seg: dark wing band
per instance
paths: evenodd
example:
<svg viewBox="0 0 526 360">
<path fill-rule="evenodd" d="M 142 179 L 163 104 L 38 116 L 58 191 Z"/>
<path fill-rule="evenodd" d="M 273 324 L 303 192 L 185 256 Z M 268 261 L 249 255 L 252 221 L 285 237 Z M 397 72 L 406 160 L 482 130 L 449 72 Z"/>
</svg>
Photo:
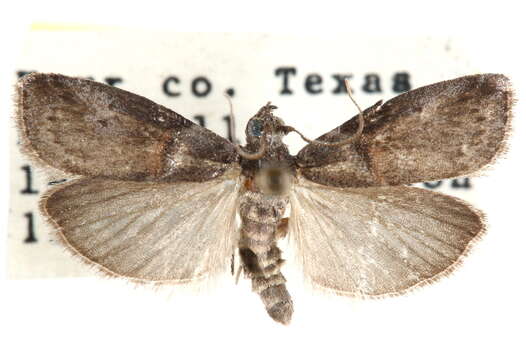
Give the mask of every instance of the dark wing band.
<svg viewBox="0 0 526 360">
<path fill-rule="evenodd" d="M 365 127 L 360 142 L 340 147 L 331 147 L 309 144 L 296 155 L 301 172 L 307 179 L 322 184 L 340 187 L 357 187 L 407 184 L 463 176 L 474 172 L 493 161 L 503 149 L 510 122 L 513 97 L 510 82 L 503 74 L 483 74 L 463 77 L 419 88 L 396 97 L 382 105 L 378 104 L 364 111 Z M 324 141 L 339 141 L 349 137 L 356 131 L 357 121 L 357 116 L 318 139 Z"/>
<path fill-rule="evenodd" d="M 195 124 L 172 111 L 145 98 L 114 87 L 87 80 L 55 74 L 41 74 L 35 73 L 23 77 L 18 84 L 17 113 L 24 150 L 39 162 L 71 174 L 98 176 L 122 180 L 179 181 L 205 181 L 223 174 L 238 157 L 233 145 L 227 140 L 202 127 Z"/>
</svg>

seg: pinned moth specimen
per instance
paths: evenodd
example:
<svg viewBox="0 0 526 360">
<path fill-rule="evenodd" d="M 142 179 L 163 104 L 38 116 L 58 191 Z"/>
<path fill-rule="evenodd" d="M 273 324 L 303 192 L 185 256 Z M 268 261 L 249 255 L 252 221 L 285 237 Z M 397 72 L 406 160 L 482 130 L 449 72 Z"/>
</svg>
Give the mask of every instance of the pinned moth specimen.
<svg viewBox="0 0 526 360">
<path fill-rule="evenodd" d="M 293 304 L 280 269 L 284 260 L 277 242 L 287 234 L 306 279 L 315 286 L 344 296 L 375 297 L 399 294 L 434 281 L 454 270 L 485 229 L 483 214 L 458 198 L 406 185 L 468 175 L 492 163 L 503 151 L 511 120 L 512 93 L 509 81 L 504 75 L 490 74 L 467 76 L 422 87 L 373 105 L 333 130 L 306 145 L 297 155 L 291 155 L 282 138 L 294 129 L 272 113 L 277 108 L 269 103 L 263 107 L 247 122 L 245 147 L 238 146 L 172 111 L 135 94 L 92 81 L 53 74 L 32 73 L 18 82 L 17 117 L 24 151 L 38 164 L 70 174 L 74 179 L 51 188 L 41 199 L 40 210 L 57 231 L 60 243 L 73 254 L 104 273 L 138 282 L 161 284 L 181 284 L 212 278 L 228 271 L 234 253 L 240 259 L 242 271 L 252 281 L 253 291 L 259 294 L 270 317 L 287 325 L 293 313 Z M 290 205 L 290 219 L 283 216 Z"/>
</svg>

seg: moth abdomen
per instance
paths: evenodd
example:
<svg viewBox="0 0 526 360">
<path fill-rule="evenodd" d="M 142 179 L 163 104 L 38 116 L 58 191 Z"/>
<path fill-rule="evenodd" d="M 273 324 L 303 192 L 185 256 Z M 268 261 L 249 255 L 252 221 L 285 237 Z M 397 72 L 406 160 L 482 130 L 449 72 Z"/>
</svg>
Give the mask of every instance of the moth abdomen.
<svg viewBox="0 0 526 360">
<path fill-rule="evenodd" d="M 279 197 L 269 197 L 259 193 L 248 191 L 242 197 L 240 208 L 240 216 L 242 220 L 241 237 L 239 245 L 239 253 L 245 275 L 252 280 L 252 290 L 260 296 L 268 313 L 274 320 L 284 324 L 289 324 L 293 311 L 293 306 L 291 298 L 285 286 L 286 279 L 281 273 L 281 267 L 284 261 L 281 257 L 281 251 L 277 245 L 277 240 L 281 233 L 280 225 L 287 200 Z"/>
<path fill-rule="evenodd" d="M 259 277 L 269 278 L 278 274 L 280 274 L 280 268 L 284 261 L 281 257 L 281 250 L 276 246 L 274 246 L 267 251 L 264 250 L 259 254 L 254 253 L 250 248 L 240 248 L 239 251 L 241 259 L 248 277 L 255 279 Z"/>
<path fill-rule="evenodd" d="M 269 315 L 276 321 L 285 324 L 289 324 L 293 311 L 293 306 L 291 298 L 285 286 L 286 279 L 281 273 L 280 268 L 284 261 L 280 256 L 281 252 L 277 246 L 274 245 L 267 250 L 257 254 L 248 248 L 240 248 L 239 251 L 245 274 L 252 280 L 252 289 L 255 293 L 259 294 Z"/>
</svg>

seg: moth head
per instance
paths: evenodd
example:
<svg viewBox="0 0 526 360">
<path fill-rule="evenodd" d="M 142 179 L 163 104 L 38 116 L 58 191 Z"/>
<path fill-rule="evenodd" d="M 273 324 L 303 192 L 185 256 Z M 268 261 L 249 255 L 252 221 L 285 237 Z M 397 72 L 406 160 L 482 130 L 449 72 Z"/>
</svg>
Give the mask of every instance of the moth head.
<svg viewBox="0 0 526 360">
<path fill-rule="evenodd" d="M 262 137 L 267 137 L 271 144 L 274 143 L 281 143 L 281 140 L 284 135 L 283 131 L 281 130 L 284 125 L 283 120 L 273 115 L 273 110 L 278 108 L 269 102 L 258 111 L 249 121 L 246 128 L 247 143 L 259 143 Z"/>
</svg>

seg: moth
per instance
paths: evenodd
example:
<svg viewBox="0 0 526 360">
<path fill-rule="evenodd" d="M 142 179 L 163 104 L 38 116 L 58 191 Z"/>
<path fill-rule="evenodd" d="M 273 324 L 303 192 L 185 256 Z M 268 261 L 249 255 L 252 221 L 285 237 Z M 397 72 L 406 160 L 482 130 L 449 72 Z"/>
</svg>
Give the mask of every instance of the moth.
<svg viewBox="0 0 526 360">
<path fill-rule="evenodd" d="M 143 283 L 182 284 L 213 278 L 227 272 L 234 253 L 271 318 L 288 325 L 294 308 L 280 268 L 284 261 L 277 241 L 288 235 L 298 263 L 306 279 L 316 287 L 345 296 L 371 298 L 398 295 L 434 281 L 454 271 L 485 229 L 484 215 L 460 199 L 407 185 L 471 174 L 490 164 L 503 152 L 510 125 L 513 96 L 509 80 L 502 74 L 486 74 L 467 76 L 422 87 L 400 95 L 384 103 L 376 103 L 333 130 L 310 142 L 296 155 L 291 155 L 282 137 L 295 130 L 274 114 L 276 107 L 268 102 L 247 122 L 245 146 L 239 146 L 190 121 L 175 112 L 132 93 L 92 81 L 55 74 L 32 73 L 17 83 L 17 118 L 23 149 L 37 164 L 70 174 L 73 180 L 52 187 L 41 199 L 40 211 L 54 227 L 63 246 L 86 263 L 108 275 Z M 290 206 L 290 218 L 283 216 Z"/>
</svg>

